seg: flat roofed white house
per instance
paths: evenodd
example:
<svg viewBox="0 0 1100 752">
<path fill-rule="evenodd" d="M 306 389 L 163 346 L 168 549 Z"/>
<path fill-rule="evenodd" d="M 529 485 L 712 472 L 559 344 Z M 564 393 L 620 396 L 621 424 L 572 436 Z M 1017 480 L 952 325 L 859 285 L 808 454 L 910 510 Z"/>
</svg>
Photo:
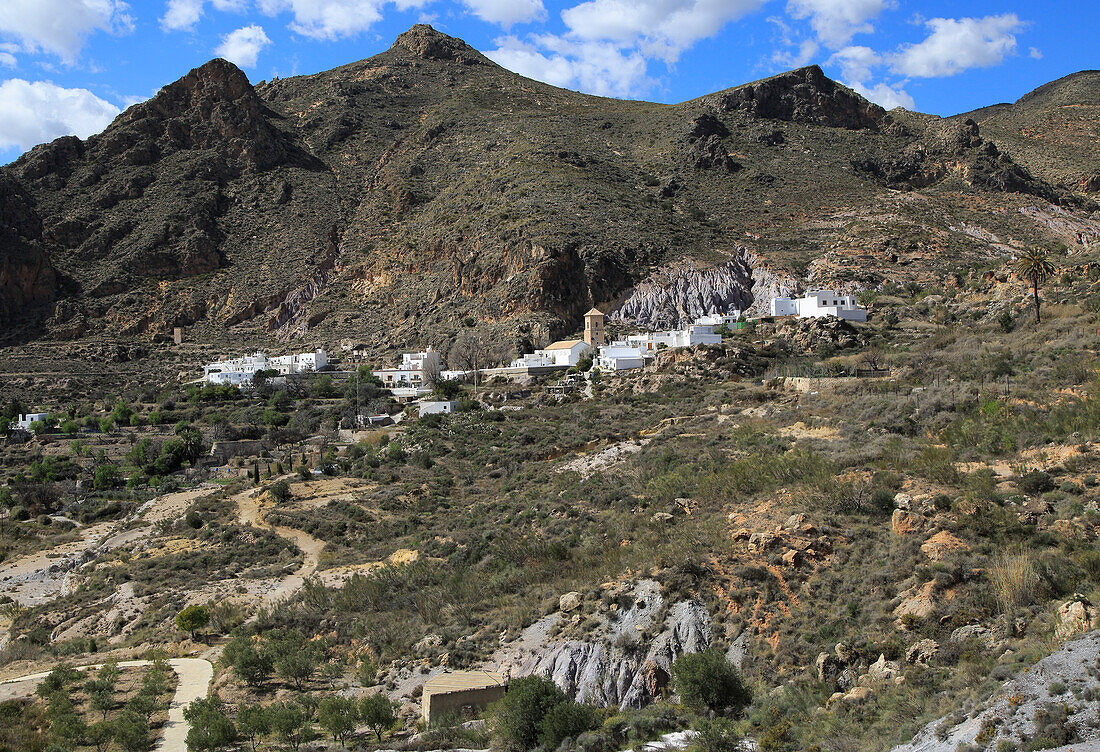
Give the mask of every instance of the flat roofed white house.
<svg viewBox="0 0 1100 752">
<path fill-rule="evenodd" d="M 455 412 L 458 403 L 455 401 L 421 401 L 419 404 L 419 417 L 432 414 L 449 414 Z"/>
<path fill-rule="evenodd" d="M 391 389 L 401 387 L 419 389 L 425 389 L 433 374 L 441 374 L 442 361 L 438 352 L 430 347 L 423 352 L 403 353 L 400 365 L 392 368 L 385 368 L 371 372 L 382 381 L 383 385 Z"/>
<path fill-rule="evenodd" d="M 256 371 L 274 371 L 281 376 L 317 371 L 327 366 L 327 354 L 322 348 L 312 352 L 272 357 L 260 352 L 238 358 L 224 360 L 205 365 L 203 380 L 209 383 L 222 385 L 227 384 L 240 386 L 251 382 Z"/>
<path fill-rule="evenodd" d="M 791 316 L 802 318 L 816 318 L 830 316 L 852 321 L 867 321 L 867 311 L 859 307 L 854 295 L 838 293 L 830 290 L 809 291 L 802 298 L 779 297 L 772 299 L 770 303 L 771 315 L 776 317 Z"/>
<path fill-rule="evenodd" d="M 639 347 L 623 341 L 616 341 L 599 348 L 598 355 L 595 359 L 595 366 L 601 370 L 615 371 L 639 368 L 645 366 L 646 355 Z"/>
<path fill-rule="evenodd" d="M 714 325 L 693 324 L 684 329 L 654 332 L 632 335 L 627 336 L 627 343 L 633 345 L 646 352 L 651 353 L 660 349 L 669 348 L 689 347 L 702 344 L 720 344 L 722 340 L 722 335 L 714 333 Z"/>
<path fill-rule="evenodd" d="M 27 414 L 19 414 L 15 422 L 16 428 L 29 431 L 32 423 L 41 421 L 45 423 L 51 415 L 48 413 L 31 413 Z"/>
<path fill-rule="evenodd" d="M 724 314 L 708 314 L 697 318 L 694 323 L 696 325 L 716 327 L 720 327 L 724 324 L 729 325 L 736 323 L 740 318 L 743 313 L 739 310 L 732 310 Z"/>
</svg>

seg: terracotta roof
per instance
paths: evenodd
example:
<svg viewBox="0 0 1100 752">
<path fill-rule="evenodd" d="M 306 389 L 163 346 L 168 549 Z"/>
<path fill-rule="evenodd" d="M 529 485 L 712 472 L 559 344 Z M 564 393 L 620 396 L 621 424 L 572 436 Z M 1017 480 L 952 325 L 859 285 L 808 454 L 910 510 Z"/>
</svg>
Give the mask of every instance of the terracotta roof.
<svg viewBox="0 0 1100 752">
<path fill-rule="evenodd" d="M 579 343 L 583 343 L 583 340 L 578 339 L 576 340 L 568 340 L 558 341 L 551 344 L 544 348 L 546 350 L 565 350 L 570 349 Z"/>
<path fill-rule="evenodd" d="M 478 689 L 495 686 L 501 686 L 505 684 L 505 677 L 500 673 L 481 670 L 445 672 L 434 677 L 425 683 L 423 689 L 424 693 L 440 694 L 465 690 Z"/>
</svg>

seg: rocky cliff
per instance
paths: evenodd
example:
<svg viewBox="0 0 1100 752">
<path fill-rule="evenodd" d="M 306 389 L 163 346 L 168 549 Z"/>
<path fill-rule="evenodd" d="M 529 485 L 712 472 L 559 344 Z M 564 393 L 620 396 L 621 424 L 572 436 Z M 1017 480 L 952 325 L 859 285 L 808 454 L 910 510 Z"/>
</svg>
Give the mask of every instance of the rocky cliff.
<svg viewBox="0 0 1100 752">
<path fill-rule="evenodd" d="M 58 291 L 58 279 L 47 255 L 42 239 L 42 223 L 34 209 L 30 198 L 18 183 L 0 172 L 0 323 L 9 321 L 54 299 Z"/>
</svg>

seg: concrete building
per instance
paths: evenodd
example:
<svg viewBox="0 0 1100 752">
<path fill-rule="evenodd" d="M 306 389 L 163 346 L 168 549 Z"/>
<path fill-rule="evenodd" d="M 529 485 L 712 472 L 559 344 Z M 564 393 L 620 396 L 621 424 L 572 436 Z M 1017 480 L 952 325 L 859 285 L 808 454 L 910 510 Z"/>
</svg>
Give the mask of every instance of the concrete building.
<svg viewBox="0 0 1100 752">
<path fill-rule="evenodd" d="M 595 307 L 585 314 L 584 340 L 590 347 L 594 349 L 607 344 L 606 325 L 606 315 Z"/>
<path fill-rule="evenodd" d="M 738 310 L 732 310 L 725 314 L 709 314 L 698 317 L 693 324 L 704 326 L 709 326 L 717 328 L 723 325 L 732 328 L 741 318 L 742 312 Z"/>
<path fill-rule="evenodd" d="M 594 361 L 594 365 L 602 371 L 615 371 L 639 368 L 645 366 L 646 355 L 640 348 L 625 341 L 616 341 L 599 348 L 598 354 Z"/>
<path fill-rule="evenodd" d="M 502 698 L 506 691 L 507 681 L 503 674 L 481 670 L 447 672 L 438 675 L 425 682 L 422 693 L 422 718 L 429 726 L 450 715 L 458 715 L 483 711 L 489 704 Z"/>
<path fill-rule="evenodd" d="M 845 295 L 829 290 L 809 291 L 802 298 L 778 297 L 770 300 L 770 313 L 774 317 L 795 316 L 802 318 L 813 318 L 830 316 L 853 321 L 867 321 L 867 311 L 858 306 L 854 295 Z"/>
</svg>

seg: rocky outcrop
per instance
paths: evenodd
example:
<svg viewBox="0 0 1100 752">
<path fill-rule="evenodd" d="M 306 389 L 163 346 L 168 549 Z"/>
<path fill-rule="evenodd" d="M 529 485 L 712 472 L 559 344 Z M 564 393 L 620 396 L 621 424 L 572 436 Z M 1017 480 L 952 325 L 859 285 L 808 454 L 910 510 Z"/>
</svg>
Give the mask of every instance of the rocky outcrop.
<svg viewBox="0 0 1100 752">
<path fill-rule="evenodd" d="M 929 723 L 908 743 L 895 747 L 892 752 L 955 752 L 960 749 L 987 750 L 1023 748 L 1026 743 L 1040 736 L 1062 745 L 1080 741 L 1091 741 L 1093 749 L 1098 736 L 1094 720 L 1100 710 L 1100 684 L 1095 667 L 1100 655 L 1100 631 L 1065 644 L 1060 649 L 1006 683 L 987 700 L 976 707 Z"/>
<path fill-rule="evenodd" d="M 689 260 L 657 269 L 644 280 L 633 287 L 622 301 L 611 310 L 610 318 L 652 328 L 685 326 L 703 315 L 737 310 L 748 311 L 766 307 L 771 297 L 792 292 L 798 288 L 798 283 L 792 278 L 776 274 L 762 264 L 756 255 L 740 247 L 726 263 L 708 267 Z"/>
<path fill-rule="evenodd" d="M 852 129 L 864 129 L 879 130 L 893 125 L 883 108 L 870 102 L 855 92 L 826 77 L 820 67 L 812 65 L 706 97 L 703 101 L 720 112 L 743 112 L 756 117 Z"/>
<path fill-rule="evenodd" d="M 426 24 L 417 24 L 398 36 L 390 50 L 405 50 L 416 57 L 428 60 L 452 61 L 467 65 L 491 64 L 489 60 L 461 40 L 443 34 Z"/>
<path fill-rule="evenodd" d="M 655 699 L 669 682 L 672 662 L 681 655 L 706 650 L 712 643 L 711 619 L 706 607 L 700 601 L 688 600 L 667 603 L 657 582 L 643 579 L 631 588 L 613 586 L 604 600 L 612 600 L 611 609 L 595 615 L 601 625 L 584 638 L 562 639 L 547 636 L 553 628 L 566 626 L 564 612 L 552 614 L 529 627 L 515 643 L 504 646 L 493 660 L 492 668 L 510 673 L 513 677 L 533 674 L 551 678 L 565 693 L 579 701 L 599 706 L 642 707 Z M 573 626 L 585 619 L 583 606 L 571 592 L 568 599 L 563 596 L 563 609 L 568 608 Z"/>
<path fill-rule="evenodd" d="M 919 139 L 905 147 L 899 155 L 884 157 L 867 157 L 853 160 L 853 166 L 858 170 L 871 174 L 890 187 L 898 189 L 918 189 L 934 185 L 953 173 L 970 185 L 992 191 L 1035 195 L 1053 203 L 1088 209 L 1096 207 L 1086 199 L 1056 188 L 1036 177 L 999 150 L 996 144 L 983 138 L 978 125 L 973 119 L 945 121 L 930 129 Z"/>
</svg>

